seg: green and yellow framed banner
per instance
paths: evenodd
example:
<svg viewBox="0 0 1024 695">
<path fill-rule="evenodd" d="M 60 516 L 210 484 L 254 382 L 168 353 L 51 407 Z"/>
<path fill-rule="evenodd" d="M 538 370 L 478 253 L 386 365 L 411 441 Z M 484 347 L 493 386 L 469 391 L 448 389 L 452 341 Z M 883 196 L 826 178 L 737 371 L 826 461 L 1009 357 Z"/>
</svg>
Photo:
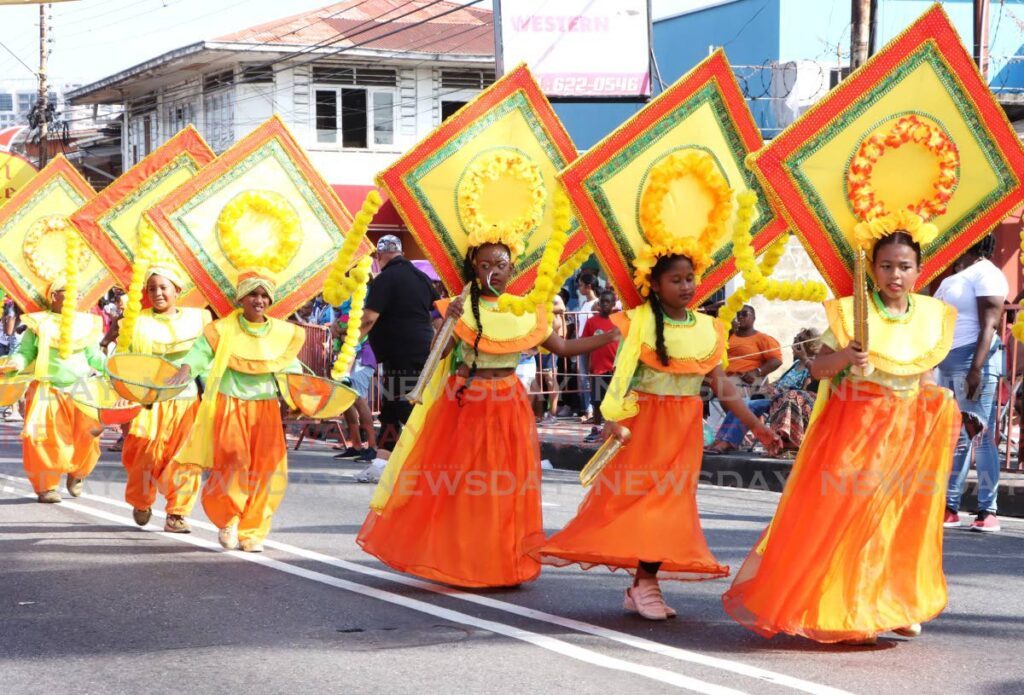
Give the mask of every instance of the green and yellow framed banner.
<svg viewBox="0 0 1024 695">
<path fill-rule="evenodd" d="M 540 259 L 554 222 L 553 192 L 558 184 L 557 173 L 577 157 L 575 146 L 526 65 L 519 65 L 477 96 L 377 177 L 378 185 L 385 189 L 407 226 L 425 252 L 448 290 L 457 294 L 465 283 L 462 272 L 469 231 L 483 213 L 489 220 L 520 220 L 525 247 L 507 291 L 521 296 L 531 289 Z M 583 246 L 586 237 L 574 219 L 562 258 L 566 260 Z"/>
<path fill-rule="evenodd" d="M 858 222 L 903 209 L 915 210 L 938 227 L 937 239 L 922 249 L 923 261 L 918 287 L 924 287 L 1024 200 L 1024 148 L 941 6 L 937 4 L 751 158 L 752 169 L 772 197 L 777 208 L 800 237 L 835 295 L 849 295 L 853 289 L 853 231 Z"/>
<path fill-rule="evenodd" d="M 57 155 L 0 209 L 0 284 L 26 313 L 45 310 L 47 289 L 52 282 L 63 277 L 67 266 L 67 255 L 65 249 L 66 230 L 71 226 L 67 218 L 95 195 L 95 191 L 63 155 Z M 100 297 L 114 285 L 114 279 L 104 262 L 89 247 L 88 243 L 83 243 L 77 260 L 79 309 L 85 310 L 95 306 Z"/>
<path fill-rule="evenodd" d="M 755 252 L 759 252 L 785 232 L 785 226 L 766 202 L 761 186 L 744 166 L 746 155 L 762 146 L 762 139 L 723 51 L 716 51 L 559 174 L 602 264 L 625 306 L 633 307 L 643 301 L 633 282 L 633 263 L 642 247 L 649 242 L 642 228 L 640 202 L 651 182 L 649 175 L 654 168 L 687 151 L 701 151 L 710 155 L 735 195 L 752 188 L 762 200 L 751 230 Z M 661 214 L 672 234 L 695 237 L 706 226 L 713 204 L 689 179 L 680 178 L 660 198 Z M 723 224 L 721 234 L 709 246 L 712 263 L 699 284 L 693 302 L 696 307 L 737 273 L 728 226 Z"/>
<path fill-rule="evenodd" d="M 235 309 L 235 286 L 249 259 L 284 254 L 282 271 L 276 272 L 277 296 L 267 315 L 284 319 L 322 290 L 328 269 L 352 223 L 352 216 L 312 165 L 307 156 L 280 119 L 275 115 L 241 140 L 152 207 L 146 214 L 166 244 L 191 276 L 215 312 L 222 317 Z M 369 242 L 363 241 L 355 257 L 356 262 L 371 251 Z"/>
<path fill-rule="evenodd" d="M 118 178 L 74 214 L 72 220 L 92 248 L 104 259 L 118 284 L 127 288 L 131 280 L 133 260 L 140 245 L 139 229 L 144 213 L 217 157 L 192 126 L 188 126 Z M 205 306 L 206 299 L 186 274 L 187 287 L 183 287 L 178 303 L 184 306 Z M 162 241 L 157 239 L 155 252 L 158 257 L 166 257 L 169 253 Z"/>
</svg>

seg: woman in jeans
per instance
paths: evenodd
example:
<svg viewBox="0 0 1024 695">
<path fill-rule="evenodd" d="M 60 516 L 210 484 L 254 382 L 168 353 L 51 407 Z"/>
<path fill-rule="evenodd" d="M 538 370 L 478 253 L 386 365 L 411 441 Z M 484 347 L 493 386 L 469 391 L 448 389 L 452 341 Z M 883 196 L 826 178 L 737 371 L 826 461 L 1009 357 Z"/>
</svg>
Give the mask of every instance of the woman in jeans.
<svg viewBox="0 0 1024 695">
<path fill-rule="evenodd" d="M 958 314 L 951 351 L 939 366 L 940 383 L 954 390 L 965 421 L 954 454 L 952 471 L 948 486 L 944 527 L 960 527 L 959 508 L 973 453 L 978 475 L 978 508 L 971 530 L 995 533 L 1001 529 L 996 515 L 999 475 L 999 461 L 993 435 L 996 422 L 998 381 L 1002 374 L 1003 361 L 1002 346 L 997 329 L 1008 290 L 1008 283 L 1001 270 L 989 260 L 994 249 L 994 237 L 990 235 L 970 249 L 955 265 L 957 272 L 944 280 L 935 296 L 956 307 Z"/>
</svg>

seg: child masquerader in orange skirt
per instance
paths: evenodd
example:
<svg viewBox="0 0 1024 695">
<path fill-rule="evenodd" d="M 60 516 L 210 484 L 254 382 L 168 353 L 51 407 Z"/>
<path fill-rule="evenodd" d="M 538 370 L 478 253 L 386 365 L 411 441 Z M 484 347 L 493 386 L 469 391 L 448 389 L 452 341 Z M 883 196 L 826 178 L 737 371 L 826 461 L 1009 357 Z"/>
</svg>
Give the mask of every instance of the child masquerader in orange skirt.
<svg viewBox="0 0 1024 695">
<path fill-rule="evenodd" d="M 825 303 L 830 330 L 823 336 L 821 352 L 811 366 L 814 379 L 838 379 L 824 405 L 808 431 L 774 517 L 758 546 L 750 553 L 723 600 L 726 610 L 741 624 L 767 638 L 781 632 L 827 643 L 874 644 L 878 634 L 891 631 L 911 638 L 944 608 L 947 598 L 942 559 L 944 493 L 961 418 L 951 394 L 933 383 L 932 370 L 950 350 L 956 311 L 938 300 L 912 293 L 920 271 L 921 247 L 935 237 L 935 228 L 909 212 L 888 215 L 858 228 L 858 245 L 868 252 L 877 288 L 868 301 L 868 352 L 854 341 L 853 300 L 849 297 Z"/>
<path fill-rule="evenodd" d="M 181 369 L 168 383 L 181 383 L 207 373 L 206 388 L 191 433 L 173 459 L 175 465 L 192 465 L 212 469 L 202 492 L 202 505 L 208 517 L 219 529 L 219 543 L 226 549 L 240 548 L 247 552 L 262 552 L 264 540 L 270 530 L 272 516 L 283 499 L 287 484 L 287 453 L 275 373 L 302 371 L 297 358 L 306 338 L 301 326 L 265 316 L 274 299 L 277 286 L 267 273 L 255 270 L 240 274 L 236 295 L 242 308 L 210 324 L 183 359 Z"/>
<path fill-rule="evenodd" d="M 200 473 L 197 467 L 176 465 L 171 460 L 193 427 L 199 404 L 197 385 L 193 382 L 173 399 L 156 403 L 140 412 L 132 421 L 122 452 L 122 461 L 127 473 L 125 500 L 133 507 L 133 518 L 138 525 L 145 526 L 152 517 L 152 506 L 159 491 L 166 500 L 165 532 L 190 533 L 187 518 L 199 496 Z M 118 340 L 119 348 L 123 343 L 131 353 L 158 355 L 175 364 L 185 356 L 211 320 L 208 310 L 176 307 L 176 302 L 184 283 L 180 268 L 165 262 L 150 264 L 144 275 L 145 290 L 152 306 L 131 319 L 122 318 L 121 326 L 132 334 Z"/>
<path fill-rule="evenodd" d="M 531 553 L 545 564 L 563 566 L 575 563 L 587 569 L 600 565 L 634 574 L 634 584 L 625 591 L 624 608 L 650 620 L 662 620 L 677 615 L 664 601 L 658 579 L 699 580 L 728 576 L 729 570 L 715 559 L 704 540 L 695 498 L 703 448 L 701 387 L 705 380 L 727 408 L 744 422 L 771 450 L 778 446 L 777 438 L 745 406 L 742 397 L 720 366 L 726 349 L 726 330 L 716 319 L 688 310 L 699 275 L 711 261 L 700 246 L 679 241 L 665 246 L 647 246 L 648 270 L 636 272 L 637 286 L 649 301 L 611 318 L 626 337 L 619 350 L 610 388 L 602 403 L 606 434 L 627 443 L 602 469 L 575 516 L 566 526 Z M 689 246 L 688 256 L 670 252 L 670 247 Z"/>
<path fill-rule="evenodd" d="M 103 333 L 100 316 L 72 311 L 73 299 L 68 299 L 69 306 L 65 307 L 65 284 L 62 279 L 52 282 L 46 293 L 51 311 L 31 313 L 21 317 L 27 328 L 17 352 L 1 365 L 0 370 L 8 372 L 30 370 L 35 378 L 27 392 L 23 434 L 23 466 L 40 503 L 60 503 L 61 497 L 58 488 L 62 475 L 66 475 L 66 487 L 71 497 L 82 495 L 85 478 L 95 469 L 100 454 L 98 435 L 102 428 L 93 409 L 82 406 L 73 399 L 76 392 L 83 393 L 84 381 L 92 372 L 104 370 L 104 358 L 98 346 Z M 70 332 L 64 336 L 61 326 L 62 320 L 70 321 Z"/>
<path fill-rule="evenodd" d="M 548 305 L 520 315 L 498 307 L 498 297 L 513 274 L 513 261 L 523 252 L 523 242 L 510 233 L 508 237 L 471 245 L 464 264 L 465 279 L 470 283 L 470 307 L 465 312 L 462 298 L 437 303 L 440 311 L 457 322 L 449 360 L 454 373 L 437 376 L 437 400 L 417 406 L 388 464 L 369 513 L 356 540 L 362 548 L 395 569 L 459 587 L 496 587 L 517 585 L 537 578 L 541 565 L 526 552 L 543 540 L 540 494 L 540 454 L 535 422 L 528 396 L 514 372 L 522 352 L 540 345 L 560 356 L 573 356 L 588 352 L 617 339 L 617 331 L 579 340 L 566 340 L 551 332 Z"/>
</svg>

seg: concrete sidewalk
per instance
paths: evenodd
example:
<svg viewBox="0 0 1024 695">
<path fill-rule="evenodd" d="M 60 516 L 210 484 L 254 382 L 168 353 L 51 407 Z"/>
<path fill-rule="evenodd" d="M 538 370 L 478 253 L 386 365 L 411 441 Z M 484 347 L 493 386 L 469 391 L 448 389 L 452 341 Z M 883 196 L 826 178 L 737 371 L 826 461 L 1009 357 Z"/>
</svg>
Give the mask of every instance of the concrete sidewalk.
<svg viewBox="0 0 1024 695">
<path fill-rule="evenodd" d="M 750 453 L 739 453 L 726 455 L 704 455 L 701 482 L 719 486 L 766 490 L 781 492 L 792 468 L 792 460 L 770 458 Z M 565 418 L 552 425 L 539 426 L 542 458 L 550 460 L 555 469 L 580 471 L 598 448 L 599 443 L 589 443 L 582 441 L 591 431 L 591 426 L 580 423 L 577 418 Z M 1000 516 L 1024 517 L 1024 472 L 1010 472 L 1002 471 L 998 500 Z M 962 505 L 963 510 L 973 510 L 976 504 L 977 474 L 971 469 Z"/>
</svg>

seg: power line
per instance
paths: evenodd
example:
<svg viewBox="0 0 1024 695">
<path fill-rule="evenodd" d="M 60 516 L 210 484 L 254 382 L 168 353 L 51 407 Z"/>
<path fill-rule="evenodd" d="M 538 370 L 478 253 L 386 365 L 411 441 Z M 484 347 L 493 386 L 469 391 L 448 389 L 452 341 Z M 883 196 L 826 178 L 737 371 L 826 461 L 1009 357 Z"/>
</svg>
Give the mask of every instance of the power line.
<svg viewBox="0 0 1024 695">
<path fill-rule="evenodd" d="M 35 70 L 29 66 L 6 45 L 2 42 L 0 42 L 0 46 L 1 46 L 13 57 L 32 74 L 35 76 L 37 74 Z"/>
</svg>

